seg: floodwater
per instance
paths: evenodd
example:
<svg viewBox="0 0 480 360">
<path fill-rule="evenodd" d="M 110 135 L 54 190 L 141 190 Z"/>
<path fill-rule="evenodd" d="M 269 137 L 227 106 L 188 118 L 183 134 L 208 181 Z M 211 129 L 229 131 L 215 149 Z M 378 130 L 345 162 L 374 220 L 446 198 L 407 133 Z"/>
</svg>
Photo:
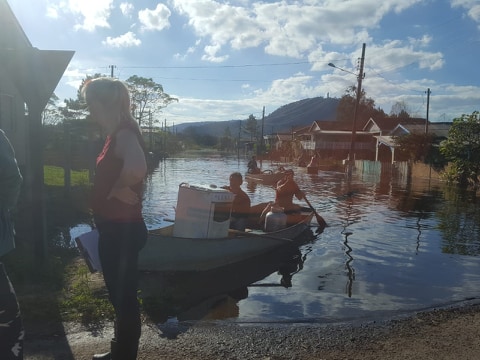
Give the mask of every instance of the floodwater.
<svg viewBox="0 0 480 360">
<path fill-rule="evenodd" d="M 348 180 L 342 172 L 322 171 L 315 175 L 307 174 L 306 169 L 284 164 L 279 165 L 294 169 L 297 182 L 311 203 L 327 222 L 328 227 L 318 235 L 313 227 L 305 236 L 305 244 L 298 248 L 221 269 L 202 274 L 172 274 L 170 281 L 178 286 L 182 286 L 188 305 L 172 315 L 181 320 L 220 319 L 244 323 L 253 322 L 335 322 L 372 319 L 452 304 L 480 297 L 480 209 L 474 193 L 461 193 L 440 183 L 414 179 L 412 184 L 407 184 L 404 179 L 394 180 L 371 176 L 360 177 L 356 174 Z M 149 227 L 154 228 L 163 217 L 173 219 L 179 183 L 185 182 L 194 185 L 227 185 L 230 172 L 245 172 L 247 159 L 212 157 L 167 159 L 149 176 L 145 193 L 144 214 Z M 273 200 L 275 190 L 270 186 L 243 183 L 243 187 L 252 200 L 252 204 Z M 263 161 L 262 169 L 275 169 L 278 165 Z M 231 295 L 219 300 L 221 294 Z"/>
</svg>

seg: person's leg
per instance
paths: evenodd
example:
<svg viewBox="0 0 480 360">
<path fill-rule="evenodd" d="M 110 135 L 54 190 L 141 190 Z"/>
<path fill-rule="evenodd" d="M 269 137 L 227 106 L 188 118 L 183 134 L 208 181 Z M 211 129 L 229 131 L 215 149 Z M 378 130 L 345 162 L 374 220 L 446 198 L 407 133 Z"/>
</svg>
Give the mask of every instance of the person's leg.
<svg viewBox="0 0 480 360">
<path fill-rule="evenodd" d="M 136 359 L 141 329 L 140 309 L 137 298 L 138 280 L 138 252 L 145 244 L 147 233 L 145 225 L 141 224 L 120 224 L 101 230 L 101 236 L 99 250 L 105 282 L 109 293 L 110 299 L 114 307 L 116 316 L 115 337 L 112 345 L 118 353 L 120 359 Z"/>
<path fill-rule="evenodd" d="M 24 330 L 20 312 L 15 292 L 2 263 L 0 263 L 0 359 L 11 360 L 23 359 Z"/>
</svg>

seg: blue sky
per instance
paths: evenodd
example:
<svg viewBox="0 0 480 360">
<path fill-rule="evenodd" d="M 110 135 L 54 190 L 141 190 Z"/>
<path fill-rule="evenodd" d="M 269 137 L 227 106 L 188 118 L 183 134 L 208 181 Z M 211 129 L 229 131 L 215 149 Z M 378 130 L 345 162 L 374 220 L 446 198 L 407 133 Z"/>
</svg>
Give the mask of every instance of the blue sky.
<svg viewBox="0 0 480 360">
<path fill-rule="evenodd" d="M 72 50 L 76 53 L 55 92 L 60 99 L 75 98 L 81 79 L 96 73 L 110 74 L 110 66 L 114 65 L 114 75 L 124 81 L 131 75 L 147 77 L 162 85 L 165 92 L 179 99 L 178 103 L 170 104 L 158 117 L 169 125 L 188 122 L 245 119 L 251 114 L 261 119 L 263 106 L 267 115 L 281 106 L 298 100 L 320 96 L 341 97 L 349 86 L 357 84 L 358 65 L 363 42 L 366 46 L 363 89 L 386 113 L 390 113 L 393 103 L 404 102 L 412 116 L 427 117 L 427 88 L 431 90 L 429 109 L 429 121 L 450 121 L 454 118 L 480 109 L 480 0 L 350 0 L 260 1 L 238 0 L 224 1 L 202 0 L 133 1 L 101 0 L 7 0 L 33 46 L 43 50 Z M 330 62 L 354 74 L 329 67 Z"/>
</svg>

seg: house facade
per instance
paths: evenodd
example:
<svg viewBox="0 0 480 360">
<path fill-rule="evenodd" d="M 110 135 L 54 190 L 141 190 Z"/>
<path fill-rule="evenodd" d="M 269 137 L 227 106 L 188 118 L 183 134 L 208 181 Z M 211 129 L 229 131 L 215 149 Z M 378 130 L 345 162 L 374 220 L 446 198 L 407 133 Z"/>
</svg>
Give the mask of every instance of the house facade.
<svg viewBox="0 0 480 360">
<path fill-rule="evenodd" d="M 40 50 L 32 46 L 6 0 L 0 0 L 0 22 L 2 26 L 0 33 L 0 127 L 4 130 L 11 141 L 24 179 L 22 191 L 22 197 L 27 205 L 22 221 L 31 234 L 25 235 L 34 239 L 40 258 L 45 250 L 46 233 L 45 224 L 43 169 L 42 113 L 54 90 L 73 56 L 74 51 L 62 51 Z"/>
<path fill-rule="evenodd" d="M 398 160 L 395 153 L 396 144 L 393 138 L 410 133 L 424 133 L 427 129 L 429 134 L 434 134 L 435 138 L 440 140 L 446 138 L 451 124 L 447 122 L 426 124 L 426 120 L 421 118 L 388 118 L 374 119 L 370 118 L 367 122 L 357 124 L 354 135 L 350 124 L 334 121 L 314 121 L 310 127 L 297 130 L 290 137 L 286 136 L 279 138 L 277 143 L 285 147 L 287 142 L 300 142 L 302 154 L 301 158 L 308 158 L 316 152 L 323 160 L 341 160 L 349 158 L 349 154 L 353 152 L 353 159 L 387 162 L 393 163 Z"/>
</svg>

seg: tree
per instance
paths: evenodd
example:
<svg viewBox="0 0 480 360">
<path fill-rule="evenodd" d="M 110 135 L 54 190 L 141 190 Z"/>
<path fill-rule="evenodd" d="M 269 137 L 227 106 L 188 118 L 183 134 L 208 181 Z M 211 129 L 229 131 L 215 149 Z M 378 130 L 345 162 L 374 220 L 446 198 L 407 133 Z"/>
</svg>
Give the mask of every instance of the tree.
<svg viewBox="0 0 480 360">
<path fill-rule="evenodd" d="M 346 89 L 345 94 L 340 100 L 337 109 L 337 116 L 336 120 L 340 122 L 349 123 L 353 121 L 356 102 L 356 96 L 357 86 L 351 86 Z M 385 117 L 385 114 L 383 110 L 375 107 L 375 102 L 372 98 L 367 98 L 364 90 L 362 89 L 359 105 L 359 108 L 357 112 L 357 125 L 364 123 L 371 118 Z"/>
<path fill-rule="evenodd" d="M 140 126 L 142 126 L 145 119 L 153 120 L 153 123 L 158 123 L 159 121 L 155 119 L 154 115 L 173 102 L 179 99 L 170 96 L 169 94 L 165 93 L 162 85 L 155 82 L 150 78 L 146 78 L 133 75 L 125 81 L 130 90 L 133 110 L 132 111 Z"/>
<path fill-rule="evenodd" d="M 452 164 L 452 169 L 449 175 L 449 179 L 456 182 L 462 187 L 466 187 L 472 184 L 476 189 L 479 183 L 480 161 L 480 112 L 474 111 L 471 115 L 463 114 L 460 118 L 455 118 L 449 131 L 447 140 L 443 141 L 440 146 L 441 151 Z"/>
<path fill-rule="evenodd" d="M 255 137 L 256 139 L 257 134 L 257 121 L 254 115 L 252 114 L 250 114 L 248 120 L 247 118 L 246 123 L 244 129 L 249 135 L 250 133 L 250 139 L 252 142 Z"/>
<path fill-rule="evenodd" d="M 87 106 L 83 98 L 81 93 L 82 89 L 86 82 L 91 80 L 97 78 L 105 76 L 104 74 L 97 73 L 93 75 L 87 75 L 85 79 L 83 79 L 77 91 L 77 98 L 75 99 L 70 98 L 64 100 L 65 106 L 63 107 L 59 107 L 60 112 L 64 116 L 65 120 L 73 120 L 84 119 L 88 116 Z"/>
<path fill-rule="evenodd" d="M 227 126 L 224 131 L 223 135 L 219 140 L 218 144 L 218 148 L 223 151 L 230 151 L 234 149 L 236 143 L 233 138 L 229 127 Z"/>
<path fill-rule="evenodd" d="M 410 113 L 409 109 L 407 105 L 404 101 L 397 101 L 392 107 L 390 113 L 390 117 L 401 118 L 410 118 Z"/>
<path fill-rule="evenodd" d="M 46 106 L 43 112 L 42 113 L 42 123 L 45 125 L 55 125 L 61 122 L 63 118 L 59 108 L 56 104 L 59 100 L 58 96 L 54 93 L 52 93 L 52 95 L 48 101 Z"/>
<path fill-rule="evenodd" d="M 430 153 L 434 139 L 434 134 L 416 133 L 410 133 L 394 138 L 397 147 L 401 157 L 402 155 L 406 158 L 415 162 L 420 161 L 425 161 Z"/>
</svg>

